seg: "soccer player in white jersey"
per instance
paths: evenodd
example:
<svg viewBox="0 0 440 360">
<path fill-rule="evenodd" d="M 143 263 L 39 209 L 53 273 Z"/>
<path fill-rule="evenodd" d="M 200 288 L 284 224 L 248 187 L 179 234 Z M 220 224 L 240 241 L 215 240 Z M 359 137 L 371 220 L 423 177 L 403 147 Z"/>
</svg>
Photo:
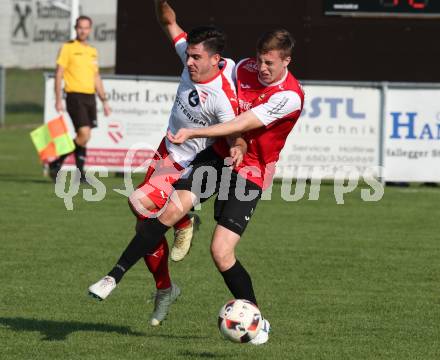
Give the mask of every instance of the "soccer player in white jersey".
<svg viewBox="0 0 440 360">
<path fill-rule="evenodd" d="M 234 61 L 220 57 L 225 43 L 225 36 L 219 29 L 209 26 L 195 28 L 187 35 L 177 23 L 175 13 L 166 1 L 156 0 L 155 3 L 158 20 L 166 34 L 173 42 L 184 67 L 169 121 L 169 131 L 175 133 L 181 128 L 201 128 L 232 120 L 237 115 L 238 103 L 232 77 L 235 65 Z M 214 144 L 214 140 L 203 138 L 191 140 L 182 145 L 174 145 L 164 137 L 146 174 L 145 180 L 130 197 L 129 204 L 138 219 L 136 228 L 138 237 L 144 222 L 154 213 L 166 205 L 169 196 L 173 190 L 172 184 L 179 178 L 182 170 L 196 157 L 197 153 Z M 157 289 L 154 309 L 151 319 L 151 326 L 159 325 L 166 316 L 170 306 L 180 294 L 180 290 L 170 279 L 168 268 L 168 246 L 164 236 L 160 241 L 143 253 L 144 259 L 156 282 Z M 126 272 L 130 267 L 118 262 L 119 268 L 89 288 L 89 294 L 103 300 L 120 279 L 118 271 Z M 231 160 L 236 164 L 241 163 L 247 144 L 241 138 L 231 137 L 229 139 Z M 189 249 L 191 236 L 185 236 L 184 243 L 179 245 L 184 248 L 183 253 L 176 252 L 182 259 Z M 188 223 L 188 218 L 183 218 L 183 223 Z"/>
<path fill-rule="evenodd" d="M 141 237 L 134 239 L 127 249 L 138 249 L 138 254 L 128 251 L 124 253 L 123 261 L 124 265 L 128 262 L 131 266 L 139 260 L 144 249 L 150 247 L 158 241 L 174 223 L 190 210 L 195 202 L 203 202 L 208 197 L 218 193 L 215 203 L 214 216 L 217 223 L 211 244 L 212 257 L 228 288 L 236 299 L 247 299 L 257 305 L 251 277 L 242 264 L 236 259 L 235 250 L 255 210 L 263 190 L 270 184 L 281 151 L 289 134 L 298 120 L 304 104 L 304 94 L 300 84 L 288 70 L 294 44 L 290 33 L 282 28 L 264 33 L 257 43 L 257 56 L 240 62 L 236 69 L 238 92 L 241 114 L 232 121 L 198 129 L 181 129 L 175 134 L 170 133 L 168 139 L 176 144 L 183 144 L 189 139 L 201 137 L 219 137 L 241 132 L 249 145 L 242 164 L 231 169 L 224 166 L 224 155 L 211 146 L 199 153 L 192 163 L 189 171 L 174 184 L 175 191 L 170 198 L 170 203 L 159 217 L 147 219 L 139 233 Z M 265 318 L 263 327 L 251 343 L 257 345 L 266 343 L 269 338 L 270 323 Z M 217 181 L 207 181 L 211 174 L 205 170 L 207 166 L 216 169 Z M 200 190 L 194 183 L 206 183 L 204 191 Z M 123 276 L 124 272 L 120 271 L 116 276 Z M 118 272 L 118 263 L 113 271 Z"/>
</svg>

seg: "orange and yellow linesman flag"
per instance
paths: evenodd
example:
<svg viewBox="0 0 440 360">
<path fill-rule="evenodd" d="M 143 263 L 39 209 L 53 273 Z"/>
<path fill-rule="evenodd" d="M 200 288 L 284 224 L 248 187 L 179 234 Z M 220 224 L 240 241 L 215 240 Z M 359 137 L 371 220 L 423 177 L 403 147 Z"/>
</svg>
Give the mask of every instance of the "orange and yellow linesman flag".
<svg viewBox="0 0 440 360">
<path fill-rule="evenodd" d="M 32 131 L 30 134 L 32 140 L 42 161 L 60 156 L 72 152 L 75 148 L 74 142 L 69 135 L 67 127 L 62 116 L 60 116 L 51 120 L 45 124 Z"/>
</svg>

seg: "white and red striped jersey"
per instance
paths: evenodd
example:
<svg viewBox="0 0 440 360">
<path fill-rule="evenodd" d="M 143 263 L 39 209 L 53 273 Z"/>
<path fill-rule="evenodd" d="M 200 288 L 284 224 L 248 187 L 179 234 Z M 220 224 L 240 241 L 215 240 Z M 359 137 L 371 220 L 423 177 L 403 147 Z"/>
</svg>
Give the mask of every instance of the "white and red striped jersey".
<svg viewBox="0 0 440 360">
<path fill-rule="evenodd" d="M 231 59 L 222 59 L 219 65 L 221 70 L 214 78 L 202 83 L 193 82 L 190 78 L 186 63 L 187 56 L 186 51 L 187 47 L 186 34 L 183 33 L 174 39 L 175 48 L 184 65 L 184 69 L 181 75 L 181 79 L 169 120 L 169 125 L 168 129 L 174 134 L 181 128 L 196 128 L 205 127 L 224 122 L 234 119 L 238 110 L 238 104 L 234 82 L 232 80 L 235 64 Z M 187 167 L 198 153 L 214 143 L 216 139 L 198 138 L 196 139 L 190 139 L 179 145 L 173 144 L 166 139 L 166 145 L 168 151 L 176 162 L 183 167 Z"/>
</svg>

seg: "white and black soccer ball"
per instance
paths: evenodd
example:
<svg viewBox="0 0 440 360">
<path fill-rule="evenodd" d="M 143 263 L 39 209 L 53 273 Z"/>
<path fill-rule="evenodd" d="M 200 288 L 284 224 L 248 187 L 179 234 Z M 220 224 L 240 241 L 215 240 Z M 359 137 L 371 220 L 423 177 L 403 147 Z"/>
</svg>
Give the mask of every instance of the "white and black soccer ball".
<svg viewBox="0 0 440 360">
<path fill-rule="evenodd" d="M 252 302 L 245 300 L 238 299 L 230 301 L 223 306 L 219 312 L 218 323 L 219 330 L 226 339 L 239 343 L 246 343 L 253 339 L 261 329 L 263 321 L 260 311 Z"/>
</svg>

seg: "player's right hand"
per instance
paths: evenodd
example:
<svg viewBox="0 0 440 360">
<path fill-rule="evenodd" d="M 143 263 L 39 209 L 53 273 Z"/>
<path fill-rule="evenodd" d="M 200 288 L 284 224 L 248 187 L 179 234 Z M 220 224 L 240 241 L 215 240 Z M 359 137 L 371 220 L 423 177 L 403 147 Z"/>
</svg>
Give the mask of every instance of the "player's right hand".
<svg viewBox="0 0 440 360">
<path fill-rule="evenodd" d="M 55 106 L 56 111 L 59 113 L 63 113 L 64 111 L 64 106 L 62 101 L 56 101 Z"/>
<path fill-rule="evenodd" d="M 187 140 L 191 138 L 191 129 L 183 128 L 181 129 L 179 129 L 177 133 L 174 135 L 172 134 L 170 130 L 168 130 L 167 135 L 168 140 L 173 143 L 176 144 L 181 144 L 185 142 Z"/>
</svg>

